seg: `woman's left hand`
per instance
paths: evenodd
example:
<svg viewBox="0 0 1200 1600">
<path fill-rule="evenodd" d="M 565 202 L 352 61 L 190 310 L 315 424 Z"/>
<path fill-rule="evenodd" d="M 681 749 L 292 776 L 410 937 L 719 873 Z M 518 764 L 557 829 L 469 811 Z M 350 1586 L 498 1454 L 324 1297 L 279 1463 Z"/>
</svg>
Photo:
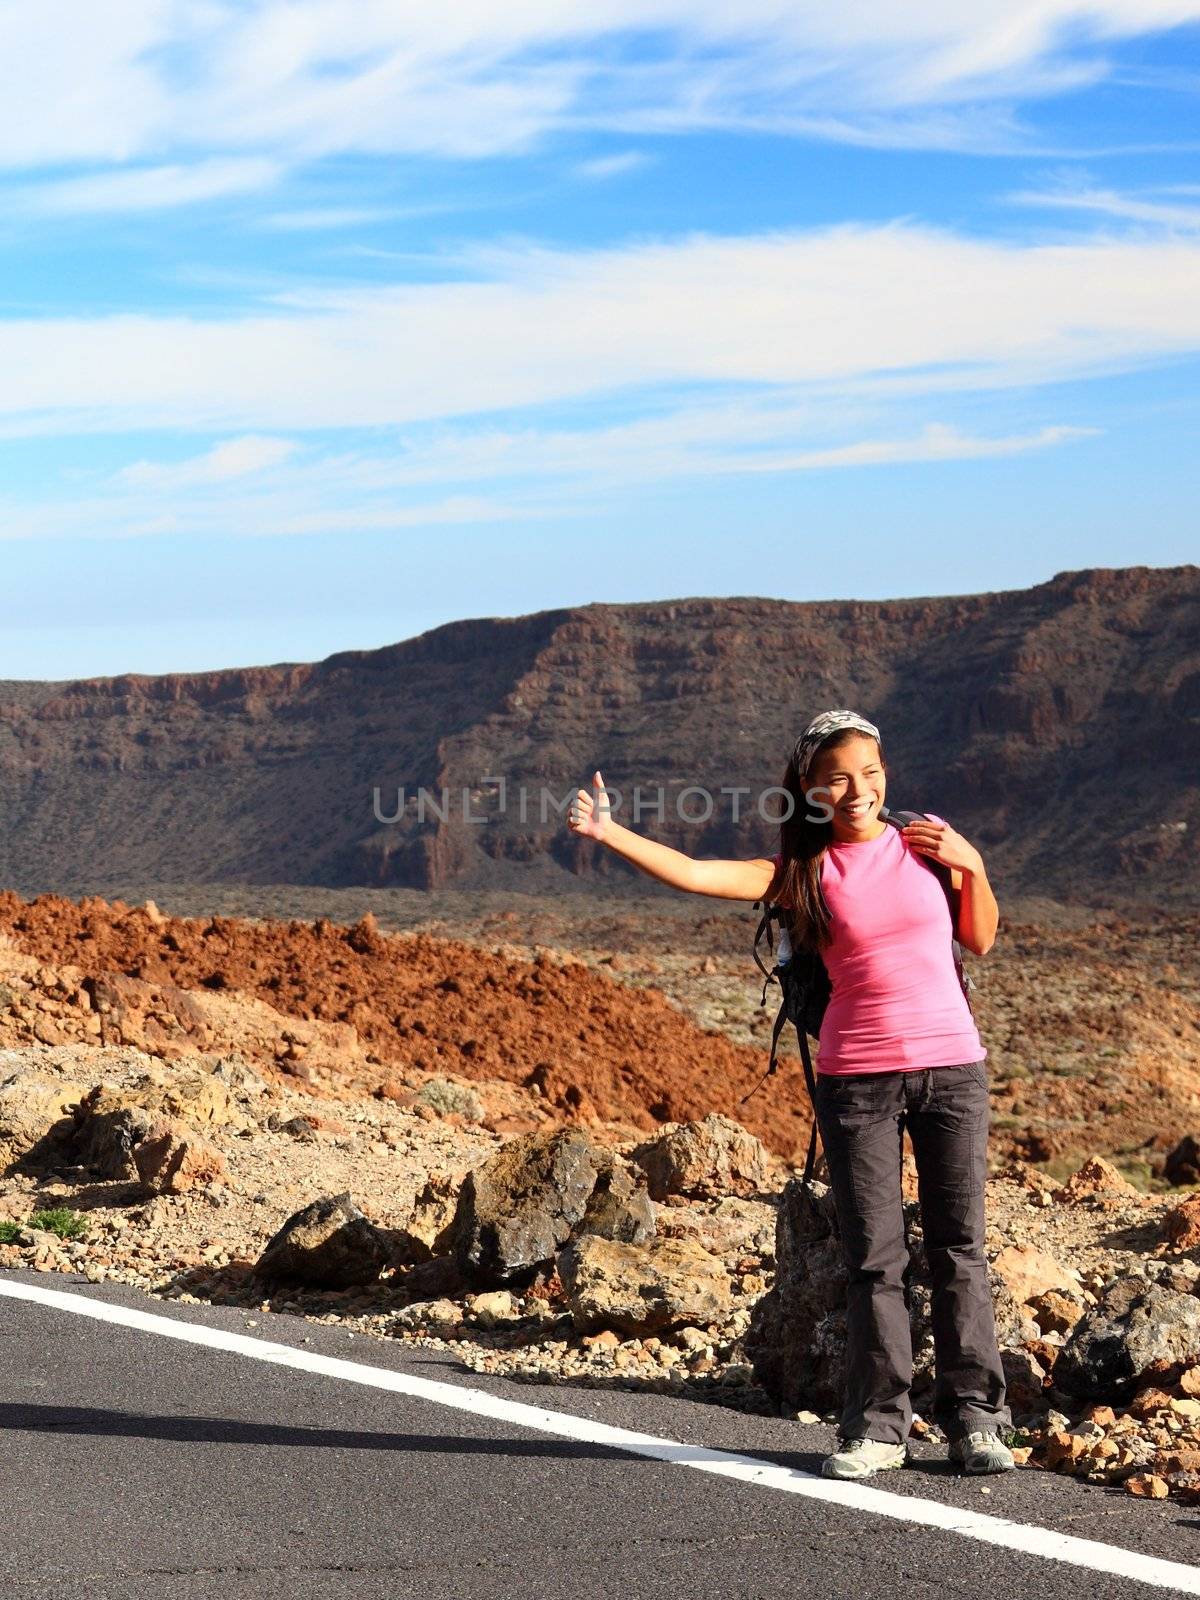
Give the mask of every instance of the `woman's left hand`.
<svg viewBox="0 0 1200 1600">
<path fill-rule="evenodd" d="M 921 854 L 931 856 L 947 866 L 969 873 L 977 872 L 982 867 L 982 858 L 979 851 L 965 838 L 946 823 L 927 820 L 915 820 L 902 829 L 903 836 L 910 847 Z"/>
</svg>

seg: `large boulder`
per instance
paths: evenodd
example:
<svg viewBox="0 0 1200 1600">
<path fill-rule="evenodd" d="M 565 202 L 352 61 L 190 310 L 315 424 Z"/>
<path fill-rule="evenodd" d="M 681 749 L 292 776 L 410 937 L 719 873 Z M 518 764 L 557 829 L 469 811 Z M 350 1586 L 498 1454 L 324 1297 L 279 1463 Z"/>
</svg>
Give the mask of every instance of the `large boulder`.
<svg viewBox="0 0 1200 1600">
<path fill-rule="evenodd" d="M 72 1122 L 65 1141 L 66 1153 L 75 1163 L 88 1168 L 100 1178 L 118 1180 L 137 1177 L 133 1151 L 148 1132 L 154 1120 L 149 1110 L 126 1090 L 106 1080 L 89 1089 L 71 1109 Z"/>
<path fill-rule="evenodd" d="M 1163 1165 L 1163 1174 L 1169 1182 L 1175 1185 L 1188 1185 L 1200 1182 L 1200 1138 L 1195 1134 L 1190 1133 L 1183 1136 L 1166 1155 Z"/>
<path fill-rule="evenodd" d="M 776 1274 L 773 1288 L 755 1304 L 743 1344 L 756 1379 L 772 1397 L 793 1410 L 810 1406 L 820 1411 L 841 1405 L 844 1369 L 846 1276 L 840 1246 L 832 1193 L 825 1184 L 813 1181 L 807 1189 L 795 1178 L 786 1183 L 780 1198 L 775 1237 Z"/>
<path fill-rule="evenodd" d="M 404 1228 L 397 1231 L 393 1241 L 398 1261 L 413 1264 L 427 1261 L 451 1248 L 453 1227 L 460 1185 L 459 1181 L 449 1173 L 436 1171 L 428 1174 L 424 1185 L 415 1198 L 412 1212 Z"/>
<path fill-rule="evenodd" d="M 769 1186 L 768 1158 L 763 1144 L 735 1120 L 715 1112 L 693 1122 L 671 1126 L 653 1139 L 638 1146 L 631 1155 L 646 1173 L 650 1197 L 660 1201 L 671 1195 L 705 1198 L 757 1195 Z"/>
<path fill-rule="evenodd" d="M 341 1288 L 373 1282 L 390 1259 L 384 1238 L 352 1200 L 349 1191 L 333 1196 L 322 1197 L 288 1218 L 264 1248 L 253 1270 L 257 1277 L 305 1284 L 319 1288 Z"/>
<path fill-rule="evenodd" d="M 732 1306 L 732 1280 L 721 1261 L 690 1240 L 656 1239 L 642 1245 L 614 1241 L 590 1233 L 573 1238 L 557 1255 L 556 1266 L 567 1294 L 575 1329 L 582 1331 L 610 1328 L 634 1336 L 645 1336 L 684 1326 L 700 1326 L 724 1320 Z"/>
<path fill-rule="evenodd" d="M 1120 1402 L 1130 1399 L 1143 1378 L 1162 1382 L 1200 1356 L 1200 1297 L 1139 1278 L 1120 1278 L 1107 1285 L 1097 1303 L 1076 1323 L 1054 1366 L 1055 1387 L 1075 1399 Z"/>
<path fill-rule="evenodd" d="M 223 1153 L 184 1123 L 166 1118 L 155 1120 L 133 1150 L 133 1159 L 138 1175 L 147 1191 L 153 1194 L 180 1193 L 224 1181 L 227 1176 L 227 1165 Z"/>
<path fill-rule="evenodd" d="M 757 1381 L 779 1402 L 791 1409 L 811 1408 L 821 1410 L 840 1407 L 843 1397 L 846 1343 L 845 1303 L 847 1282 L 833 1197 L 828 1186 L 814 1180 L 806 1191 L 800 1179 L 791 1178 L 782 1190 L 776 1223 L 776 1271 L 774 1287 L 756 1304 L 743 1342 Z M 935 1369 L 931 1314 L 931 1283 L 917 1201 L 905 1201 L 903 1211 L 909 1259 L 904 1276 L 910 1318 L 914 1364 L 912 1397 L 919 1410 L 931 1397 Z M 998 1343 L 1003 1347 L 1037 1335 L 1039 1330 L 1028 1310 L 1017 1302 L 997 1273 L 989 1270 Z"/>
<path fill-rule="evenodd" d="M 455 1258 L 465 1278 L 479 1287 L 526 1283 L 577 1230 L 634 1242 L 653 1234 L 653 1209 L 643 1191 L 617 1169 L 616 1158 L 580 1128 L 567 1128 L 548 1134 L 538 1130 L 510 1140 L 481 1165 L 467 1174 L 460 1189 L 450 1237 Z"/>
<path fill-rule="evenodd" d="M 67 1159 L 93 1170 L 100 1178 L 127 1179 L 136 1175 L 135 1151 L 154 1123 L 163 1120 L 206 1131 L 217 1127 L 240 1131 L 253 1125 L 235 1105 L 231 1088 L 218 1072 L 183 1063 L 167 1069 L 153 1062 L 133 1080 L 124 1084 L 106 1080 L 92 1086 L 71 1109 L 72 1122 L 66 1128 L 63 1150 Z"/>
<path fill-rule="evenodd" d="M 7 1061 L 0 1064 L 0 1144 L 10 1156 L 20 1159 L 56 1130 L 66 1130 L 71 1106 L 75 1104 L 83 1091 L 81 1085 L 64 1077 L 41 1071 L 22 1063 L 17 1070 L 7 1071 Z M 9 1060 L 20 1059 L 17 1051 L 2 1052 Z"/>
</svg>

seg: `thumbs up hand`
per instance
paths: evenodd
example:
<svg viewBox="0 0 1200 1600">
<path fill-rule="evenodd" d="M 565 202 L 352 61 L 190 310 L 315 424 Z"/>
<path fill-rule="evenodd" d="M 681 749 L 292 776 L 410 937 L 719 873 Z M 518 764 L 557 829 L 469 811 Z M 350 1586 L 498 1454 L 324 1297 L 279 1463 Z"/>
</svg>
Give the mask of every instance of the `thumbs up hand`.
<svg viewBox="0 0 1200 1600">
<path fill-rule="evenodd" d="M 608 798 L 600 771 L 595 770 L 592 781 L 594 794 L 582 788 L 577 790 L 570 803 L 568 811 L 568 825 L 571 832 L 577 835 L 602 841 L 609 826 L 610 818 Z"/>
</svg>

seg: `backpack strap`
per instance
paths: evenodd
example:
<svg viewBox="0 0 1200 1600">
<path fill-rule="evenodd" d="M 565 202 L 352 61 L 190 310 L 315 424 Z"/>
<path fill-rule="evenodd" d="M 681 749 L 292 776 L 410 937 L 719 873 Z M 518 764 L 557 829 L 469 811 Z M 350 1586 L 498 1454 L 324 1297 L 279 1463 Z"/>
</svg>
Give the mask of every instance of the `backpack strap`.
<svg viewBox="0 0 1200 1600">
<path fill-rule="evenodd" d="M 815 1163 L 818 1129 L 815 1105 L 815 1078 L 807 1033 L 801 1022 L 796 1020 L 795 1025 L 806 1082 L 812 1108 L 812 1118 L 809 1143 L 801 1185 L 807 1187 L 811 1180 Z M 778 1042 L 787 1018 L 787 1001 L 784 997 L 781 1001 L 773 1027 L 768 1068 L 763 1076 L 739 1103 L 744 1104 L 778 1069 Z M 764 984 L 763 1004 L 765 1004 L 765 988 Z"/>
<path fill-rule="evenodd" d="M 761 904 L 764 909 L 755 932 L 752 953 L 756 964 L 764 975 L 764 980 L 760 1005 L 765 1007 L 767 986 L 773 981 L 778 981 L 779 965 L 775 962 L 769 969 L 759 956 L 759 946 L 765 937 L 769 953 L 774 954 L 774 942 L 771 924 L 773 920 L 778 920 L 780 913 L 779 906 L 764 900 L 753 904 L 756 910 Z M 777 1043 L 786 1015 L 786 1000 L 782 1000 L 773 1029 L 768 1067 L 762 1078 L 738 1103 L 743 1104 L 777 1071 Z"/>
<path fill-rule="evenodd" d="M 913 852 L 922 863 L 937 877 L 943 888 L 949 905 L 952 931 L 952 951 L 958 981 L 972 1013 L 970 991 L 977 987 L 964 965 L 961 945 L 957 937 L 957 928 L 961 905 L 961 890 L 954 887 L 951 870 L 946 864 L 929 857 Z M 889 809 L 887 820 L 895 819 L 901 826 L 915 820 L 927 820 L 927 814 L 917 811 Z"/>
<path fill-rule="evenodd" d="M 794 1019 L 812 1112 L 810 1138 L 802 1180 L 802 1187 L 807 1188 L 811 1181 L 815 1163 L 818 1129 L 815 1106 L 815 1078 L 807 1036 L 802 1017 Z M 765 930 L 768 948 L 773 954 L 773 941 L 770 927 L 771 921 L 780 919 L 781 911 L 778 905 L 765 902 L 755 902 L 755 907 L 762 903 L 764 910 L 756 931 L 753 952 L 755 960 L 765 977 L 760 1005 L 765 1005 L 767 987 L 771 981 L 778 981 L 783 986 L 778 963 L 769 970 L 758 957 L 758 947 Z M 768 1067 L 762 1077 L 738 1103 L 743 1104 L 777 1071 L 779 1039 L 788 1016 L 788 997 L 783 994 L 772 1030 Z"/>
<path fill-rule="evenodd" d="M 754 902 L 754 909 L 763 904 L 764 910 L 755 931 L 752 952 L 755 961 L 769 984 L 775 968 L 768 969 L 759 956 L 758 949 L 765 936 L 768 952 L 774 956 L 774 942 L 771 924 L 773 920 L 778 920 L 780 914 L 778 906 L 766 901 Z M 764 1000 L 765 1004 L 765 983 L 764 986 Z"/>
<path fill-rule="evenodd" d="M 797 1030 L 802 1058 L 812 1111 L 810 1138 L 803 1175 L 801 1180 L 802 1188 L 807 1189 L 811 1182 L 815 1163 L 818 1129 L 815 1101 L 815 1077 L 809 1050 L 807 1034 L 798 1023 Z"/>
</svg>

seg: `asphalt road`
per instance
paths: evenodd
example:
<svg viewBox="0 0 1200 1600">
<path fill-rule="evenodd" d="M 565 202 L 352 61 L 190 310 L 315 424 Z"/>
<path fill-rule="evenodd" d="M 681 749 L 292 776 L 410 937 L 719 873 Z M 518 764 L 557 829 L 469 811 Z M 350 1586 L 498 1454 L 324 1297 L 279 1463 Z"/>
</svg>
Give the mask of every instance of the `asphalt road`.
<svg viewBox="0 0 1200 1600">
<path fill-rule="evenodd" d="M 525 1593 L 547 1600 L 613 1595 L 628 1600 L 706 1596 L 718 1600 L 858 1600 L 865 1594 L 923 1597 L 1037 1594 L 1044 1600 L 1132 1600 L 1182 1591 L 820 1499 L 722 1475 L 348 1381 L 0 1295 L 4 1533 L 0 1543 L 0 1595 L 63 1600 L 326 1600 L 480 1600 Z M 521 1383 L 464 1372 L 443 1352 L 411 1349 L 285 1315 L 163 1302 L 124 1286 L 25 1271 L 0 1273 L 0 1285 L 22 1283 L 429 1379 L 695 1446 L 738 1453 L 787 1471 L 815 1474 L 832 1432 L 659 1394 Z M 934 1501 L 1193 1566 L 1200 1593 L 1200 1511 L 1029 1470 L 976 1480 L 950 1471 L 942 1450 L 919 1445 L 920 1464 L 859 1485 L 861 1493 Z"/>
</svg>

